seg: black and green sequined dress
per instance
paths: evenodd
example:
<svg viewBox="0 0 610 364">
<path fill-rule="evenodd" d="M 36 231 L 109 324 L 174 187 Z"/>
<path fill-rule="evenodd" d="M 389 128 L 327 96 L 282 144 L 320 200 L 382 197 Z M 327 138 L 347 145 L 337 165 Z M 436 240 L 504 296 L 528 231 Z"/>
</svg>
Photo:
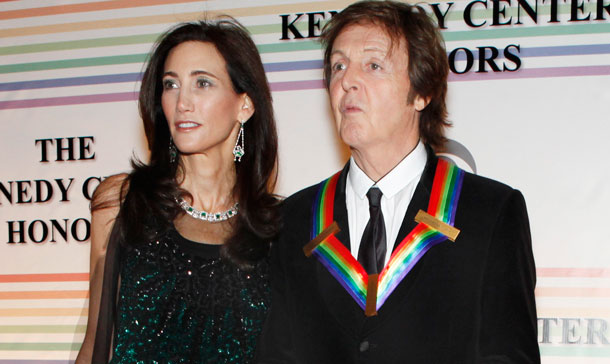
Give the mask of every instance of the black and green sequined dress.
<svg viewBox="0 0 610 364">
<path fill-rule="evenodd" d="M 158 363 L 248 363 L 252 361 L 257 341 L 269 303 L 270 291 L 268 283 L 268 262 L 262 261 L 252 270 L 244 271 L 220 258 L 220 246 L 203 244 L 187 240 L 175 231 L 171 230 L 158 240 L 139 245 L 121 253 L 120 289 L 118 295 L 112 364 Z"/>
</svg>

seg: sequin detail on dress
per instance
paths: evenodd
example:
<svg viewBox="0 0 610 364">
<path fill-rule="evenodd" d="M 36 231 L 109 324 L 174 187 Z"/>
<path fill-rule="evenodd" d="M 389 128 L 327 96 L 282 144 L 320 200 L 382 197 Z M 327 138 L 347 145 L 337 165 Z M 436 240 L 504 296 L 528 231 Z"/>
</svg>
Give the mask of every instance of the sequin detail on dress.
<svg viewBox="0 0 610 364">
<path fill-rule="evenodd" d="M 123 255 L 118 307 L 116 339 L 117 343 L 111 364 L 154 363 L 251 363 L 256 343 L 269 304 L 268 261 L 260 262 L 253 270 L 243 271 L 221 259 L 219 254 L 220 246 L 202 244 L 186 240 L 173 230 L 161 239 L 137 246 Z"/>
</svg>

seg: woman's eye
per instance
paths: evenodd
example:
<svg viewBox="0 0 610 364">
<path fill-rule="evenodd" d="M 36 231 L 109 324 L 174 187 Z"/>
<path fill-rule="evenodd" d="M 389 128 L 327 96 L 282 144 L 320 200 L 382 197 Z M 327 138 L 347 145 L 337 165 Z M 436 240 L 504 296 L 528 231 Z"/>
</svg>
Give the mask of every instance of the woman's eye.
<svg viewBox="0 0 610 364">
<path fill-rule="evenodd" d="M 176 83 L 172 80 L 163 80 L 162 85 L 163 85 L 163 89 L 171 89 L 176 88 L 178 87 Z"/>
<path fill-rule="evenodd" d="M 371 69 L 374 70 L 380 70 L 381 68 L 381 66 L 379 64 L 375 63 L 371 63 L 370 66 Z"/>
<path fill-rule="evenodd" d="M 212 85 L 210 81 L 206 79 L 198 79 L 197 82 L 197 87 L 202 88 L 208 87 Z"/>
</svg>

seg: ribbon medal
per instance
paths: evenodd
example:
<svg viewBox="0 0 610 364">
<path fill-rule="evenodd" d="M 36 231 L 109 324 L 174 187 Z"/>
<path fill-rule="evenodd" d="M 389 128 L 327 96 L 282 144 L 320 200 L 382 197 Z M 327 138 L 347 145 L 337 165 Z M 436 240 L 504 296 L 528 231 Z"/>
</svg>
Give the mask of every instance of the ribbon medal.
<svg viewBox="0 0 610 364">
<path fill-rule="evenodd" d="M 415 218 L 418 225 L 404 238 L 393 252 L 387 264 L 380 274 L 369 275 L 351 253 L 334 235 L 340 229 L 333 219 L 335 193 L 340 171 L 320 184 L 313 208 L 313 220 L 311 232 L 311 241 L 302 248 L 306 256 L 314 255 L 349 293 L 368 316 L 376 315 L 379 309 L 398 285 L 431 247 L 448 239 L 454 242 L 460 232 L 454 225 L 455 215 L 465 172 L 447 161 L 439 159 L 435 173 L 432 189 L 427 211 L 419 210 Z"/>
</svg>

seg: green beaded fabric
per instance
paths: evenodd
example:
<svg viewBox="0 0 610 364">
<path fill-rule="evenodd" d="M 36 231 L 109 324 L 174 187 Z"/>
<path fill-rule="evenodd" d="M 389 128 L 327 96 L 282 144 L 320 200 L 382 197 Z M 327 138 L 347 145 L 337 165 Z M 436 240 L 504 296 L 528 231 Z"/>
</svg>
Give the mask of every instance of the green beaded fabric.
<svg viewBox="0 0 610 364">
<path fill-rule="evenodd" d="M 258 337 L 269 305 L 270 293 L 268 278 L 269 262 L 261 260 L 253 270 L 245 271 L 220 258 L 220 246 L 203 244 L 187 240 L 178 234 L 174 229 L 159 240 L 135 246 L 122 255 L 121 283 L 119 291 L 114 351 L 111 364 L 156 363 L 252 363 Z"/>
</svg>

